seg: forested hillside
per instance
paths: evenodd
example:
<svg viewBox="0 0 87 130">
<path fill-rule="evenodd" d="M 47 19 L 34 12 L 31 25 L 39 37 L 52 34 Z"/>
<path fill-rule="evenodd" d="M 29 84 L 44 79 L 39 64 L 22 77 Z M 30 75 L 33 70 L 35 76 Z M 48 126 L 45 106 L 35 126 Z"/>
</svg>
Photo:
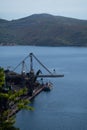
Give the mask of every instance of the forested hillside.
<svg viewBox="0 0 87 130">
<path fill-rule="evenodd" d="M 81 20 L 70 18 L 68 18 L 60 16 L 55 16 L 47 14 L 33 14 L 35 15 L 31 15 L 31 16 L 16 20 L 9 21 L 1 19 L 0 20 L 0 45 L 32 45 L 49 46 L 87 46 L 87 20 Z"/>
</svg>

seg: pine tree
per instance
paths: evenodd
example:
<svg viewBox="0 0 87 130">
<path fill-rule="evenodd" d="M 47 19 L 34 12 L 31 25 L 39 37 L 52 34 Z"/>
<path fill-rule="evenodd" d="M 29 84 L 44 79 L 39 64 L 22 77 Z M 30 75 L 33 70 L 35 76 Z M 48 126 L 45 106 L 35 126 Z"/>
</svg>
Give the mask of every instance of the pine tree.
<svg viewBox="0 0 87 130">
<path fill-rule="evenodd" d="M 14 90 L 14 93 L 11 89 L 7 88 L 9 89 L 5 88 L 7 87 L 5 84 L 5 76 L 4 69 L 2 68 L 0 68 L 0 130 L 19 130 L 13 126 L 15 122 L 15 115 L 13 116 L 11 115 L 12 109 L 16 109 L 16 108 L 20 110 L 22 109 L 33 110 L 33 108 L 29 106 L 28 107 L 29 101 L 21 98 L 21 94 L 22 96 L 25 92 L 26 94 L 27 89 L 25 88 L 22 89 L 16 92 Z"/>
</svg>

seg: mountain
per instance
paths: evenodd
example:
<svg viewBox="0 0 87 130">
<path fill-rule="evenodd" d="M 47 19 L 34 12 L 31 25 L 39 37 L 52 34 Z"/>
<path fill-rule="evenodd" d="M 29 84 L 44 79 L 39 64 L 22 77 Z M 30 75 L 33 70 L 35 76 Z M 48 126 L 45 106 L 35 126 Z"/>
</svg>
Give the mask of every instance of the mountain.
<svg viewBox="0 0 87 130">
<path fill-rule="evenodd" d="M 87 46 L 87 20 L 82 20 L 71 18 L 64 17 L 60 16 L 55 16 L 48 14 L 34 14 L 28 17 L 23 18 L 16 20 L 9 21 L 2 19 L 0 19 L 0 45 L 31 45 L 48 46 Z"/>
</svg>

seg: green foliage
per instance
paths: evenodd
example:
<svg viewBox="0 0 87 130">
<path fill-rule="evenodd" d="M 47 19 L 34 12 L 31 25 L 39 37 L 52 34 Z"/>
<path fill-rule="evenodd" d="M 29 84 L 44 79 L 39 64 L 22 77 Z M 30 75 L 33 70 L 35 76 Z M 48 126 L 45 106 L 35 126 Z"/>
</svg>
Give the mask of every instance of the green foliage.
<svg viewBox="0 0 87 130">
<path fill-rule="evenodd" d="M 4 69 L 2 68 L 0 68 L 0 88 L 4 85 L 5 81 Z"/>
<path fill-rule="evenodd" d="M 25 93 L 26 95 L 27 89 L 25 88 L 18 90 L 20 91 L 15 91 L 13 92 L 12 90 L 8 90 L 6 93 L 5 89 L 6 85 L 5 87 L 5 78 L 4 69 L 2 68 L 0 68 L 0 130 L 18 130 L 14 127 L 13 126 L 14 122 L 15 124 L 15 116 L 10 116 L 10 115 L 12 111 L 12 107 L 14 107 L 15 110 L 15 107 L 20 110 L 22 109 L 33 110 L 33 108 L 27 105 L 30 103 L 30 101 L 22 98 L 20 97 L 23 96 Z"/>
<path fill-rule="evenodd" d="M 20 109 L 33 110 L 34 110 L 32 107 L 27 105 L 28 104 L 31 102 L 28 100 L 22 99 L 20 102 L 19 100 L 18 107 Z"/>
</svg>

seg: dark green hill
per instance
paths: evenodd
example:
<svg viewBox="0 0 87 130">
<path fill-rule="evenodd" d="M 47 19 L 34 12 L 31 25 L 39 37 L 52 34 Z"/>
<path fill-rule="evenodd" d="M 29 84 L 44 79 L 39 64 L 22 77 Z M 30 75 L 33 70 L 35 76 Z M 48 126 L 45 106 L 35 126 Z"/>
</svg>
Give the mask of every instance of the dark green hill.
<svg viewBox="0 0 87 130">
<path fill-rule="evenodd" d="M 6 44 L 5 45 L 13 44 L 18 45 L 32 45 L 49 46 L 87 46 L 87 20 L 81 20 L 70 18 L 63 17 L 59 16 L 55 16 L 47 14 L 33 14 L 35 15 L 31 15 L 31 16 L 16 20 L 8 21 L 0 19 L 0 44 L 2 45 Z"/>
</svg>

